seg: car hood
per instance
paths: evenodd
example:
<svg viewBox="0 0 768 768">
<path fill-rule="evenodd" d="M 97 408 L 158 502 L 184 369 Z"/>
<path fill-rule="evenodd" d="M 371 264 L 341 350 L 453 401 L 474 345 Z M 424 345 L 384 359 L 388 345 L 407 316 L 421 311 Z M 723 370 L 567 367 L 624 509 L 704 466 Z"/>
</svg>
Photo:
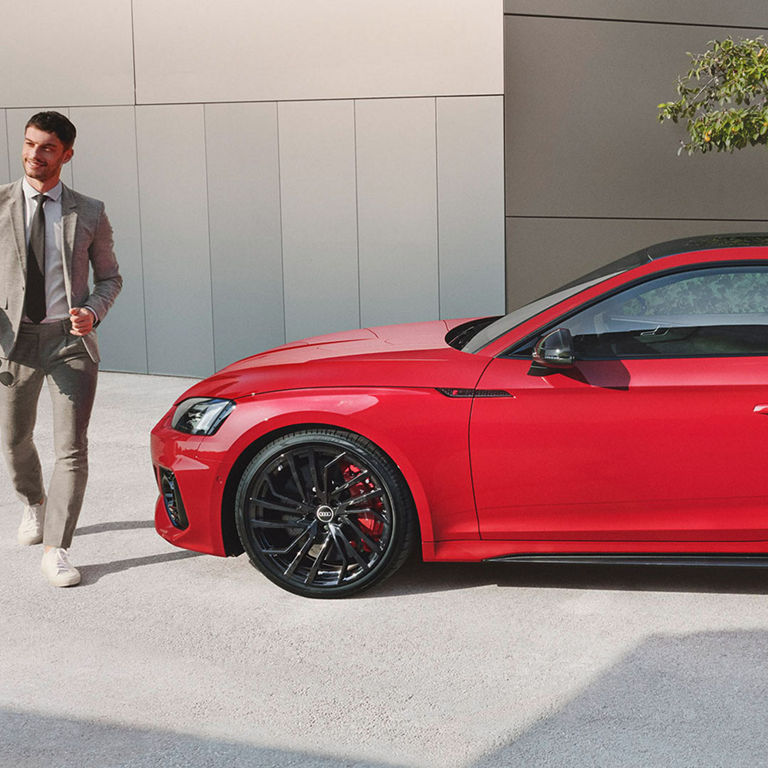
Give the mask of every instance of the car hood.
<svg viewBox="0 0 768 768">
<path fill-rule="evenodd" d="M 488 361 L 482 356 L 464 353 L 449 346 L 445 341 L 446 332 L 465 320 L 453 320 L 375 327 L 309 338 L 254 355 L 232 364 L 192 387 L 180 399 L 195 396 L 237 398 L 265 392 L 324 387 L 440 387 L 473 388 Z"/>
</svg>

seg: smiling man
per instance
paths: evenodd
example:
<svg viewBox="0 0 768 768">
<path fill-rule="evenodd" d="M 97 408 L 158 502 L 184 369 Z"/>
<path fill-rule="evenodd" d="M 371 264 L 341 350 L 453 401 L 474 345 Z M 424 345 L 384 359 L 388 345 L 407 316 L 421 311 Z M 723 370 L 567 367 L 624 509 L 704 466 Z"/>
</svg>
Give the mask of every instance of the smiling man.
<svg viewBox="0 0 768 768">
<path fill-rule="evenodd" d="M 60 180 L 61 169 L 73 157 L 76 129 L 66 116 L 56 112 L 41 112 L 31 117 L 26 125 L 22 154 L 24 178 L 0 188 L 0 353 L 0 440 L 15 490 L 24 505 L 17 541 L 25 546 L 43 543 L 42 573 L 53 586 L 72 586 L 80 582 L 80 573 L 70 562 L 68 553 L 82 504 L 88 474 L 87 431 L 95 394 L 99 357 L 95 328 L 102 321 L 123 286 L 114 252 L 112 230 L 102 203 L 65 187 Z M 46 495 L 39 458 L 33 439 L 38 400 L 45 379 L 53 405 L 55 464 Z"/>
</svg>

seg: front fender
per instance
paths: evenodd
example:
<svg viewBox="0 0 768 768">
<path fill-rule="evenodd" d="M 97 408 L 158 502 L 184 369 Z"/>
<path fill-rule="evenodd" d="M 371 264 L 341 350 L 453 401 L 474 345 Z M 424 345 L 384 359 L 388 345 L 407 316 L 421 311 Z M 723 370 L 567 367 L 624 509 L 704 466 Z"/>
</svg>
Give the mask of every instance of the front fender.
<svg viewBox="0 0 768 768">
<path fill-rule="evenodd" d="M 472 490 L 468 452 L 468 430 L 471 400 L 445 397 L 436 390 L 424 388 L 330 389 L 296 390 L 254 395 L 237 400 L 235 408 L 214 437 L 201 440 L 197 454 L 205 463 L 220 462 L 221 474 L 231 479 L 231 473 L 242 471 L 241 457 L 251 452 L 254 445 L 264 445 L 275 435 L 311 426 L 331 427 L 360 434 L 373 442 L 391 458 L 401 471 L 413 496 L 418 515 L 423 542 L 479 538 L 477 518 Z"/>
</svg>

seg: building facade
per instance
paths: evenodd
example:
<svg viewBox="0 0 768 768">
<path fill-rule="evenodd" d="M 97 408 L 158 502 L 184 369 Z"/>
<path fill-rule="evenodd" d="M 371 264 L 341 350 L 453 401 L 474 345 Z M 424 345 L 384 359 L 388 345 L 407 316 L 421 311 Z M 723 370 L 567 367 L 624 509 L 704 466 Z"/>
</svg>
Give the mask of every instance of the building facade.
<svg viewBox="0 0 768 768">
<path fill-rule="evenodd" d="M 484 0 L 226 0 L 195 6 L 181 0 L 84 0 L 68 6 L 49 0 L 36 4 L 32 38 L 28 5 L 7 2 L 0 37 L 0 62 L 6 75 L 0 82 L 0 183 L 19 177 L 22 128 L 31 112 L 50 107 L 67 113 L 80 130 L 75 153 L 64 182 L 107 202 L 125 282 L 123 294 L 101 329 L 104 369 L 202 377 L 246 355 L 298 338 L 367 325 L 500 313 L 598 264 L 652 242 L 697 232 L 765 229 L 763 157 L 759 149 L 731 156 L 677 157 L 675 126 L 657 124 L 655 104 L 674 97 L 675 76 L 687 68 L 686 51 L 700 50 L 714 37 L 760 34 L 768 24 L 768 9 L 758 0 Z"/>
<path fill-rule="evenodd" d="M 23 123 L 38 108 L 55 108 L 68 114 L 80 132 L 64 182 L 105 201 L 116 232 L 118 257 L 126 280 L 123 293 L 101 329 L 104 369 L 203 376 L 234 360 L 296 338 L 366 325 L 501 312 L 504 308 L 503 115 L 503 33 L 501 0 L 389 0 L 222 0 L 204 5 L 175 0 L 84 0 L 70 5 L 45 0 L 35 7 L 32 31 L 28 4 L 6 3 L 0 39 L 0 63 L 7 74 L 0 82 L 0 182 L 19 177 Z"/>
<path fill-rule="evenodd" d="M 726 4 L 713 0 L 505 0 L 505 89 L 507 301 L 514 306 L 565 283 L 595 267 L 653 243 L 689 235 L 731 231 L 765 231 L 768 227 L 768 152 L 762 147 L 739 152 L 690 156 L 677 154 L 684 126 L 658 123 L 658 103 L 676 99 L 676 77 L 688 71 L 690 60 L 686 52 L 704 52 L 712 39 L 756 37 L 768 31 L 768 6 L 758 0 L 735 0 Z"/>
</svg>

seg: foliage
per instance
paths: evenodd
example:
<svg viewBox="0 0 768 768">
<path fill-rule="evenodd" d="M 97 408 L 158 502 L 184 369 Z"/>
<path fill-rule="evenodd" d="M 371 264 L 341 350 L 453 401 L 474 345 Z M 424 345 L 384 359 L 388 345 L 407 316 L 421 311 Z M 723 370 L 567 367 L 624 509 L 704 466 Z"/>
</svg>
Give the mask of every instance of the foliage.
<svg viewBox="0 0 768 768">
<path fill-rule="evenodd" d="M 690 155 L 697 151 L 731 151 L 749 146 L 768 144 L 768 45 L 761 36 L 754 39 L 711 41 L 709 50 L 702 54 L 687 54 L 692 60 L 689 72 L 678 79 L 677 92 L 680 98 L 676 101 L 659 104 L 659 120 L 686 121 L 689 141 L 682 140 L 678 154 L 685 150 Z"/>
</svg>

